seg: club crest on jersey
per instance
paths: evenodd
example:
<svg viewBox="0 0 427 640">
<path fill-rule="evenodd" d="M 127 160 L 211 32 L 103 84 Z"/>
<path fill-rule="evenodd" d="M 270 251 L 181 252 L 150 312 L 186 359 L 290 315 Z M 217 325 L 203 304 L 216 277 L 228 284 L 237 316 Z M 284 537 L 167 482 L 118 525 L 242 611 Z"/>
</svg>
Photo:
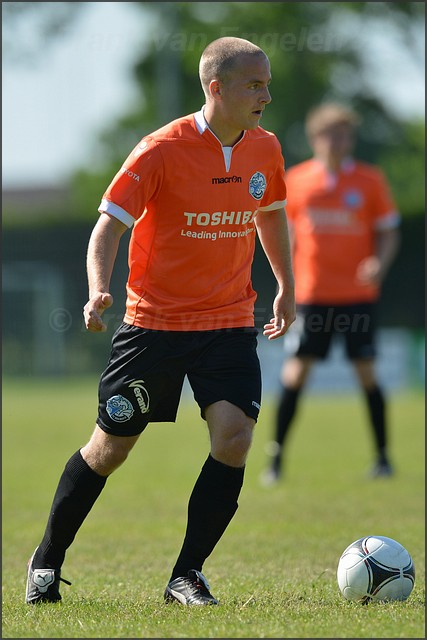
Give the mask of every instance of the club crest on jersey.
<svg viewBox="0 0 427 640">
<path fill-rule="evenodd" d="M 127 399 L 121 395 L 115 395 L 108 399 L 106 404 L 106 408 L 107 412 L 111 419 L 117 422 L 124 422 L 130 419 L 134 413 L 134 409 L 132 403 Z"/>
<path fill-rule="evenodd" d="M 261 200 L 265 192 L 267 184 L 265 176 L 261 172 L 257 172 L 252 175 L 249 181 L 249 192 L 253 198 L 257 200 Z"/>
<path fill-rule="evenodd" d="M 361 206 L 363 202 L 363 196 L 361 192 L 357 190 L 347 190 L 343 195 L 343 199 L 345 204 L 350 208 L 356 208 Z"/>
</svg>

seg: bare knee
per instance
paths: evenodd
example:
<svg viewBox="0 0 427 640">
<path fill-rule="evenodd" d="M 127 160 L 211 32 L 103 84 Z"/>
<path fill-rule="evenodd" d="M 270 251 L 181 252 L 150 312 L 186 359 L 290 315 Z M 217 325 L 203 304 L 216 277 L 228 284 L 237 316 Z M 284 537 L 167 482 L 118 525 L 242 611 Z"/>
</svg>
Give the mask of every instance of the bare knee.
<svg viewBox="0 0 427 640">
<path fill-rule="evenodd" d="M 312 358 L 293 357 L 286 361 L 282 367 L 281 376 L 282 384 L 293 389 L 298 389 L 304 386 L 306 382 L 314 362 Z"/>
<path fill-rule="evenodd" d="M 359 381 L 362 387 L 368 391 L 376 387 L 377 385 L 377 379 L 373 359 L 358 359 L 351 361 L 353 365 Z"/>
<path fill-rule="evenodd" d="M 81 450 L 81 454 L 86 462 L 94 471 L 100 475 L 105 476 L 109 475 L 125 461 L 139 436 L 119 437 L 108 434 L 96 426 L 91 438 L 87 444 Z"/>
<path fill-rule="evenodd" d="M 240 467 L 244 465 L 252 443 L 253 431 L 253 426 L 248 424 L 240 428 L 227 433 L 220 438 L 216 440 L 215 445 L 212 446 L 212 454 L 214 458 L 230 466 Z"/>
<path fill-rule="evenodd" d="M 255 420 L 249 417 L 239 408 L 229 403 L 224 401 L 224 403 L 216 403 L 207 409 L 206 413 L 211 439 L 211 455 L 217 460 L 232 467 L 240 467 L 244 465 L 252 443 Z"/>
</svg>

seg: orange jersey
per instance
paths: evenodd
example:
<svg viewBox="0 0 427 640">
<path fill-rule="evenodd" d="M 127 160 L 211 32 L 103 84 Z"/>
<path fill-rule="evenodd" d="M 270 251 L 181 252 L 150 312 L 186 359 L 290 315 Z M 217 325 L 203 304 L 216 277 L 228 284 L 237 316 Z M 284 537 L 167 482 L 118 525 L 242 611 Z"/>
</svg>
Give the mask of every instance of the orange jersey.
<svg viewBox="0 0 427 640">
<path fill-rule="evenodd" d="M 245 131 L 241 140 L 232 147 L 223 147 L 199 112 L 178 119 L 142 139 L 130 154 L 104 194 L 99 211 L 113 215 L 133 229 L 129 247 L 129 270 L 125 322 L 149 329 L 187 331 L 253 326 L 255 294 L 251 282 L 251 268 L 255 245 L 255 216 L 284 206 L 286 197 L 283 159 L 280 144 L 275 136 L 261 128 Z"/>
<path fill-rule="evenodd" d="M 346 161 L 337 175 L 330 174 L 319 160 L 313 158 L 292 167 L 286 173 L 288 196 L 287 212 L 293 239 L 293 266 L 296 285 L 296 302 L 302 304 L 347 304 L 377 300 L 379 294 L 379 287 L 360 283 L 356 275 L 358 265 L 365 258 L 375 253 L 375 235 L 378 230 L 396 227 L 399 223 L 399 216 L 382 172 L 374 166 L 350 160 Z"/>
</svg>

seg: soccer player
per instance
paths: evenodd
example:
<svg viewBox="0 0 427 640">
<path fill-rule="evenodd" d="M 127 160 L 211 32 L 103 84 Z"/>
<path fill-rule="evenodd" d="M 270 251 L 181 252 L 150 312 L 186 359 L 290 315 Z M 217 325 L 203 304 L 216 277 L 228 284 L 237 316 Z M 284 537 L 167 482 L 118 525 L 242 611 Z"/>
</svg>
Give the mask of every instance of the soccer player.
<svg viewBox="0 0 427 640">
<path fill-rule="evenodd" d="M 269 101 L 270 63 L 264 51 L 245 39 L 226 37 L 211 42 L 201 55 L 199 73 L 206 101 L 202 110 L 175 120 L 142 139 L 131 152 L 101 198 L 100 215 L 89 240 L 87 256 L 89 299 L 84 308 L 85 327 L 95 333 L 106 329 L 101 314 L 114 303 L 108 288 L 120 239 L 126 229 L 131 228 L 126 309 L 122 325 L 113 334 L 111 356 L 99 382 L 99 409 L 95 428 L 87 444 L 71 455 L 59 480 L 43 538 L 28 563 L 26 603 L 60 601 L 59 585 L 65 554 L 109 477 L 125 460 L 149 422 L 175 421 L 184 378 L 186 374 L 210 435 L 210 451 L 190 495 L 186 532 L 164 594 L 165 600 L 188 605 L 217 605 L 202 570 L 205 559 L 211 554 L 237 510 L 247 457 L 261 403 L 261 386 L 254 313 L 255 293 L 251 284 L 251 269 L 257 233 L 277 281 L 278 291 L 273 302 L 273 317 L 264 326 L 264 333 L 270 340 L 283 336 L 295 318 L 294 287 L 285 209 L 286 192 L 282 151 L 277 138 L 258 125 Z"/>
<path fill-rule="evenodd" d="M 326 358 L 333 336 L 340 335 L 344 338 L 346 350 L 364 394 L 375 444 L 376 458 L 371 476 L 389 476 L 393 471 L 387 449 L 387 431 L 384 394 L 378 382 L 375 370 L 375 313 L 382 283 L 397 252 L 399 241 L 399 216 L 384 176 L 379 168 L 356 160 L 352 157 L 359 117 L 352 109 L 332 101 L 313 108 L 306 117 L 306 134 L 313 150 L 313 157 L 290 168 L 286 173 L 288 196 L 287 210 L 294 270 L 297 319 L 284 341 L 291 353 L 284 361 L 281 373 L 282 388 L 277 410 L 273 441 L 269 445 L 269 463 L 261 478 L 263 484 L 269 485 L 278 481 L 281 475 L 285 440 L 295 416 L 299 401 L 310 372 L 316 361 Z"/>
</svg>

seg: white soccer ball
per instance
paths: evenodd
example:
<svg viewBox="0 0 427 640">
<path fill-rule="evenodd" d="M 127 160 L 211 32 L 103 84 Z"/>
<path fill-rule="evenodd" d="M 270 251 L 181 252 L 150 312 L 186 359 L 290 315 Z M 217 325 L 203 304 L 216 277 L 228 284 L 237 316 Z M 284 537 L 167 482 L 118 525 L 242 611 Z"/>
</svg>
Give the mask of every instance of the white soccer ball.
<svg viewBox="0 0 427 640">
<path fill-rule="evenodd" d="M 365 603 L 372 601 L 382 601 L 405 600 L 409 597 L 415 583 L 415 569 L 411 556 L 405 548 L 395 540 L 384 536 L 366 536 L 355 541 L 347 547 L 340 557 L 337 570 L 337 579 L 339 588 L 343 596 L 348 600 L 358 601 Z"/>
</svg>

